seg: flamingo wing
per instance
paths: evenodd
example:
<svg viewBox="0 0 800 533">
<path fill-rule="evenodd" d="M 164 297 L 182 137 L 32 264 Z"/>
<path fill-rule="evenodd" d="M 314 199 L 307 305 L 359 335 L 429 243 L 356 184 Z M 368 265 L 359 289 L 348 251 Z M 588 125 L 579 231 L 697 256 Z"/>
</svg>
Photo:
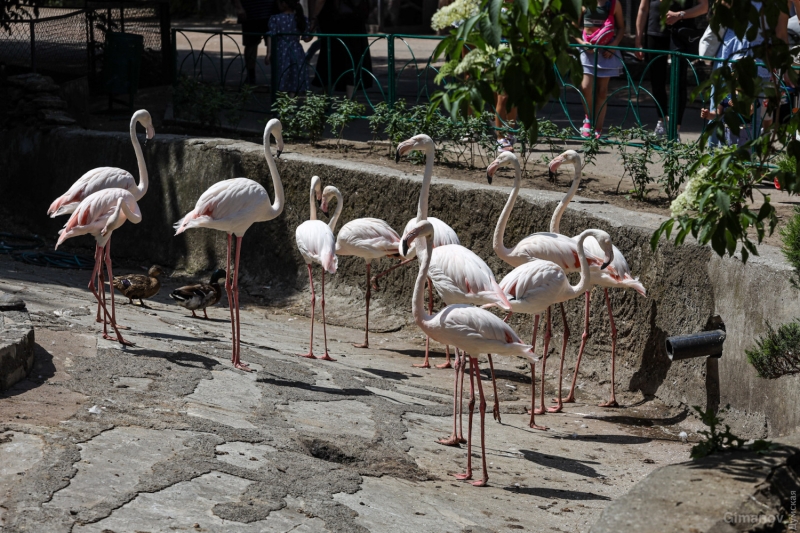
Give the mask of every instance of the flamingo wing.
<svg viewBox="0 0 800 533">
<path fill-rule="evenodd" d="M 496 303 L 509 310 L 510 305 L 503 291 L 497 283 L 493 273 L 486 263 L 472 251 L 460 245 L 451 244 L 438 247 L 433 249 L 430 268 L 428 274 L 441 297 L 448 303 L 469 303 L 480 304 Z"/>
<path fill-rule="evenodd" d="M 338 260 L 335 254 L 335 240 L 332 232 L 328 225 L 321 221 L 317 220 L 310 220 L 302 223 L 296 230 L 296 243 L 299 251 L 307 263 L 315 262 L 323 266 L 326 271 L 332 274 L 336 272 L 338 265 Z"/>
<path fill-rule="evenodd" d="M 519 242 L 513 249 L 511 254 L 520 260 L 515 266 L 534 259 L 540 259 L 550 261 L 561 267 L 568 273 L 580 271 L 580 265 L 577 248 L 577 241 L 564 235 L 553 233 L 541 232 L 530 235 Z M 587 260 L 590 266 L 599 268 L 603 262 L 602 256 L 598 256 L 585 247 Z"/>
<path fill-rule="evenodd" d="M 87 234 L 98 235 L 105 226 L 108 219 L 115 210 L 118 199 L 123 199 L 134 214 L 140 215 L 139 207 L 132 194 L 124 189 L 113 188 L 98 191 L 90 195 L 79 204 L 61 231 L 56 247 L 65 240 L 75 236 Z M 121 211 L 120 216 L 123 222 L 126 218 L 125 213 Z"/>
<path fill-rule="evenodd" d="M 269 203 L 269 198 L 264 187 L 252 180 L 245 178 L 234 178 L 216 183 L 207 189 L 199 198 L 194 209 L 181 219 L 175 223 L 176 235 L 181 233 L 187 229 L 197 227 L 207 227 L 239 234 L 257 220 L 260 213 L 265 203 Z"/>
<path fill-rule="evenodd" d="M 537 314 L 547 309 L 548 305 L 564 301 L 564 289 L 568 287 L 569 281 L 563 269 L 554 263 L 542 260 L 534 260 L 517 267 L 504 277 L 500 284 L 511 302 L 514 311 L 532 314 Z"/>
<path fill-rule="evenodd" d="M 126 170 L 114 167 L 98 167 L 87 172 L 76 181 L 67 192 L 55 199 L 48 209 L 48 215 L 54 217 L 74 212 L 79 203 L 95 192 L 106 189 L 117 188 L 131 191 L 137 187 L 134 176 Z"/>
<path fill-rule="evenodd" d="M 400 236 L 385 221 L 374 218 L 359 218 L 345 224 L 340 230 L 336 239 L 336 254 L 341 255 L 351 255 L 371 259 L 399 254 Z"/>
<path fill-rule="evenodd" d="M 532 355 L 532 347 L 522 342 L 514 330 L 500 318 L 488 311 L 467 305 L 450 305 L 433 317 L 431 321 L 433 326 L 433 336 L 436 340 L 457 346 L 462 349 L 475 355 L 482 353 L 497 353 L 503 355 Z"/>
<path fill-rule="evenodd" d="M 432 224 L 434 229 L 433 242 L 433 248 L 451 244 L 460 245 L 460 241 L 454 230 L 448 225 L 436 217 L 428 217 L 427 220 Z M 414 228 L 417 223 L 417 218 L 412 218 L 406 225 L 401 239 L 405 239 L 409 231 Z M 410 247 L 404 258 L 412 258 L 416 256 L 415 243 L 409 243 Z"/>
<path fill-rule="evenodd" d="M 613 251 L 613 259 L 606 269 L 602 270 L 592 271 L 592 281 L 600 286 L 609 287 L 630 288 L 636 291 L 643 296 L 646 296 L 646 289 L 640 281 L 632 276 L 630 268 L 623 254 L 617 247 L 612 245 Z M 602 257 L 604 253 L 596 239 L 590 236 L 585 239 L 585 247 L 587 251 L 598 257 Z"/>
</svg>

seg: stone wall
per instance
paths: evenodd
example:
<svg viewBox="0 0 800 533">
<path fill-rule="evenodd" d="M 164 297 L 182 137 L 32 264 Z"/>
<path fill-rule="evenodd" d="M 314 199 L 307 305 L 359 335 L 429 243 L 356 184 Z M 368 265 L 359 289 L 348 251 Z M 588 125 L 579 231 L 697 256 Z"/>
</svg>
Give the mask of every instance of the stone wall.
<svg viewBox="0 0 800 533">
<path fill-rule="evenodd" d="M 15 296 L 0 292 L 0 392 L 10 389 L 16 383 L 25 378 L 33 367 L 34 361 L 34 332 L 24 301 Z"/>
<path fill-rule="evenodd" d="M 610 290 L 619 335 L 617 386 L 655 396 L 672 405 L 732 405 L 728 420 L 738 432 L 748 436 L 788 434 L 800 425 L 800 376 L 760 380 L 746 361 L 744 351 L 765 328 L 765 318 L 775 325 L 800 316 L 800 305 L 788 279 L 789 267 L 781 261 L 779 251 L 767 246 L 745 266 L 734 260 L 716 258 L 708 248 L 688 244 L 678 248 L 663 242 L 655 253 L 650 252 L 649 238 L 662 219 L 656 215 L 631 211 L 576 198 L 561 223 L 564 234 L 576 234 L 589 226 L 607 230 L 649 292 L 646 299 L 631 291 Z M 128 223 L 114 234 L 113 256 L 146 259 L 193 274 L 205 273 L 224 263 L 226 235 L 212 230 L 192 230 L 173 238 L 172 224 L 192 208 L 202 192 L 216 181 L 244 175 L 263 184 L 272 195 L 271 181 L 260 145 L 221 139 L 197 139 L 159 134 L 144 150 L 151 177 L 150 190 L 140 204 L 144 220 L 138 227 Z M 288 198 L 284 213 L 274 221 L 254 225 L 245 236 L 242 256 L 243 282 L 252 294 L 260 294 L 274 303 L 307 288 L 306 269 L 294 245 L 294 229 L 308 217 L 309 178 L 315 174 L 342 190 L 345 202 L 341 223 L 366 215 L 383 218 L 399 231 L 415 213 L 422 175 L 347 161 L 328 161 L 286 152 L 277 162 Z M 88 169 L 111 164 L 134 170 L 137 164 L 127 134 L 62 129 L 49 132 L 34 131 L 6 133 L 0 165 L 9 172 L 0 179 L 0 201 L 30 221 L 30 230 L 54 238 L 63 221 L 44 217 L 48 204 Z M 507 188 L 434 178 L 429 211 L 452 225 L 464 244 L 485 259 L 500 279 L 510 268 L 494 256 L 491 245 L 493 228 L 509 192 Z M 699 359 L 670 363 L 663 348 L 666 336 L 702 331 L 717 313 L 727 325 L 728 339 L 720 362 Z M 594 289 L 590 338 L 581 378 L 589 386 L 608 387 L 609 325 L 601 291 Z M 534 231 L 546 231 L 552 211 L 561 194 L 523 189 L 505 234 L 508 246 Z M 409 302 L 416 268 L 404 268 L 387 277 L 380 292 L 373 292 L 377 307 L 410 323 Z M 363 260 L 341 257 L 339 271 L 330 282 L 329 293 L 361 298 L 364 272 Z M 582 301 L 567 304 L 572 333 L 567 363 L 571 365 L 580 339 Z M 513 325 L 527 338 L 532 320 L 515 316 Z M 372 270 L 390 265 L 387 259 Z M 348 322 L 359 328 L 360 318 Z"/>
</svg>

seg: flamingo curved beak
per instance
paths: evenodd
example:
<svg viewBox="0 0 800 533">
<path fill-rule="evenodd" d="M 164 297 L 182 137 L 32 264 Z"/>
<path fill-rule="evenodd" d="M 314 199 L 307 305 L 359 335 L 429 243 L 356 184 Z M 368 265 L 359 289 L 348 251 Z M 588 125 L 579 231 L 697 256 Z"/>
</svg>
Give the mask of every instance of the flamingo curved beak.
<svg viewBox="0 0 800 533">
<path fill-rule="evenodd" d="M 492 184 L 493 177 L 494 175 L 500 167 L 500 163 L 496 160 L 491 163 L 487 169 L 487 175 L 486 173 L 488 184 Z"/>
<path fill-rule="evenodd" d="M 403 239 L 401 245 L 402 255 L 405 256 L 407 255 L 409 248 L 408 241 L 407 239 Z"/>
<path fill-rule="evenodd" d="M 328 210 L 329 206 L 328 203 L 327 198 L 323 196 L 320 203 L 320 208 L 324 214 L 328 215 Z"/>
<path fill-rule="evenodd" d="M 549 163 L 548 170 L 548 176 L 551 180 L 555 177 L 556 173 L 561 165 L 564 161 L 564 158 L 562 156 L 558 156 Z"/>
<path fill-rule="evenodd" d="M 414 140 L 410 139 L 402 142 L 398 145 L 395 158 L 395 162 L 399 163 L 401 157 L 406 155 L 407 153 L 411 151 L 414 145 Z"/>
<path fill-rule="evenodd" d="M 147 125 L 146 128 L 146 139 L 150 139 L 154 138 L 155 135 L 155 131 L 153 126 L 151 125 Z"/>
<path fill-rule="evenodd" d="M 609 265 L 611 262 L 610 260 L 605 262 L 600 266 L 601 270 L 605 270 Z"/>
</svg>

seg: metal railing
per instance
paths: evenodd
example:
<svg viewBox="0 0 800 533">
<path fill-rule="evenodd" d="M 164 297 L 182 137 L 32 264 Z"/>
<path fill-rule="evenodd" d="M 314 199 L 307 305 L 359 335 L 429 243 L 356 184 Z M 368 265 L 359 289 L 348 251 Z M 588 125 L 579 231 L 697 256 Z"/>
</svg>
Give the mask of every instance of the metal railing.
<svg viewBox="0 0 800 533">
<path fill-rule="evenodd" d="M 678 120 L 680 91 L 690 92 L 689 85 L 698 85 L 705 79 L 705 73 L 697 69 L 696 60 L 714 61 L 726 63 L 731 61 L 672 51 L 626 48 L 619 46 L 588 46 L 575 44 L 575 48 L 600 51 L 609 50 L 622 56 L 622 74 L 612 79 L 606 98 L 597 103 L 597 76 L 593 77 L 591 93 L 595 105 L 590 107 L 580 88 L 571 83 L 568 73 L 557 72 L 562 88 L 559 97 L 546 106 L 541 116 L 565 127 L 571 133 L 566 138 L 577 140 L 587 140 L 580 135 L 584 114 L 588 115 L 591 125 L 595 125 L 602 109 L 616 108 L 613 119 L 615 127 L 647 127 L 655 117 L 667 117 L 667 140 L 678 139 Z M 380 101 L 392 106 L 401 99 L 414 104 L 425 104 L 439 87 L 433 82 L 442 63 L 432 61 L 430 41 L 439 41 L 444 37 L 395 34 L 307 34 L 326 44 L 327 64 L 331 64 L 332 49 L 344 50 L 349 67 L 334 77 L 328 68 L 326 76 L 321 75 L 313 64 L 314 46 L 306 55 L 302 66 L 311 82 L 320 90 L 331 94 L 344 76 L 353 80 L 354 97 L 367 104 L 368 114 Z M 236 89 L 246 81 L 242 48 L 237 41 L 243 34 L 239 32 L 174 28 L 172 38 L 176 77 L 182 75 Z M 253 112 L 270 113 L 283 73 L 278 71 L 278 63 L 273 61 L 269 70 L 258 61 L 259 78 L 269 89 L 267 98 L 257 93 L 250 105 Z M 648 74 L 664 57 L 670 66 L 667 109 L 663 109 L 649 88 Z M 355 57 L 347 45 L 348 39 L 366 39 L 368 44 L 360 56 Z M 624 57 L 637 52 L 647 53 L 648 59 L 644 61 L 626 61 Z M 191 34 L 207 35 L 199 49 L 192 47 Z M 680 71 L 683 67 L 689 71 L 687 87 L 679 87 Z M 754 135 L 761 125 L 742 116 L 743 123 L 752 123 Z M 365 68 L 367 53 L 372 57 L 372 68 Z M 514 130 L 515 125 L 503 123 L 500 129 Z M 188 49 L 178 49 L 178 42 L 189 43 Z M 300 37 L 300 34 L 276 34 L 280 36 Z M 616 142 L 603 135 L 602 142 Z M 597 53 L 594 60 L 597 68 Z"/>
</svg>

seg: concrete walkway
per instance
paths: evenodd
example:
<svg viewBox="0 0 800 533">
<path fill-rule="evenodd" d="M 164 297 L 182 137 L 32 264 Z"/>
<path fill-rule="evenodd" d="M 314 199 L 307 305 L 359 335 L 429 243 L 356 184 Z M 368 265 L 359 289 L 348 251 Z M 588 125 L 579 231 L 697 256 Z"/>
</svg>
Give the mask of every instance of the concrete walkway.
<svg viewBox="0 0 800 533">
<path fill-rule="evenodd" d="M 0 256 L 0 289 L 24 297 L 36 330 L 36 365 L 30 377 L 0 398 L 0 531 L 97 532 L 395 531 L 587 531 L 604 507 L 660 465 L 686 460 L 689 448 L 675 437 L 686 425 L 681 414 L 627 398 L 628 408 L 613 411 L 594 407 L 598 399 L 581 392 L 565 414 L 543 416 L 539 421 L 553 427 L 548 433 L 529 430 L 523 412 L 529 376 L 524 361 L 501 357 L 497 364 L 504 423 L 486 420 L 490 487 L 479 490 L 448 475 L 465 468 L 465 450 L 442 447 L 434 439 L 449 434 L 452 371 L 413 369 L 410 364 L 419 360 L 423 339 L 417 329 L 372 334 L 373 349 L 357 350 L 349 344 L 361 340 L 363 331 L 341 327 L 328 327 L 333 364 L 295 357 L 307 347 L 308 319 L 249 304 L 242 312 L 243 359 L 258 371 L 248 375 L 230 367 L 228 309 L 211 308 L 209 321 L 191 319 L 166 296 L 178 284 L 168 281 L 148 309 L 119 304 L 118 315 L 135 347 L 123 349 L 99 336 L 90 294 L 85 288 L 89 273 L 30 267 Z"/>
</svg>

